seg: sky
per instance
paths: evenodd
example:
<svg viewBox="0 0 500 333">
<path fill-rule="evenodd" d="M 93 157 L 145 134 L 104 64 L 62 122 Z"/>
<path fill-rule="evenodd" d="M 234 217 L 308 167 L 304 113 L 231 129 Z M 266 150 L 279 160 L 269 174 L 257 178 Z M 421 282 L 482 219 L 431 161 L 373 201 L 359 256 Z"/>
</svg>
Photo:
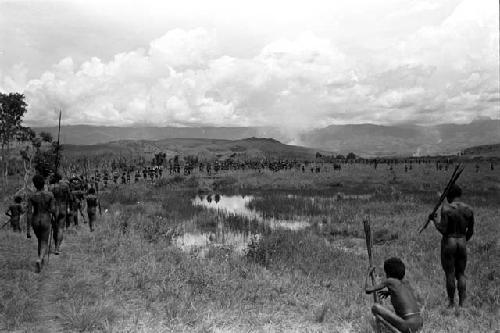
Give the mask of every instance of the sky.
<svg viewBox="0 0 500 333">
<path fill-rule="evenodd" d="M 30 107 L 24 119 L 28 125 L 54 125 L 62 109 L 64 124 L 86 124 L 112 126 L 152 125 L 159 126 L 274 126 L 291 129 L 307 129 L 347 123 L 412 124 L 467 123 L 479 119 L 500 118 L 499 57 L 499 2 L 495 0 L 340 0 L 331 1 L 259 0 L 248 1 L 226 0 L 141 1 L 71 0 L 64 1 L 18 0 L 0 0 L 0 93 L 23 92 Z"/>
</svg>

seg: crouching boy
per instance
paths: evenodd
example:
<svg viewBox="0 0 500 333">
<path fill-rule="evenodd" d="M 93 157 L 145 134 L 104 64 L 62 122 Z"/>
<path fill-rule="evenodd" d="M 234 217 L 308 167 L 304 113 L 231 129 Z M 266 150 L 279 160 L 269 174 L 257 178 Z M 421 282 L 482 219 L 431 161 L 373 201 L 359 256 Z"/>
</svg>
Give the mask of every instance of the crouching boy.
<svg viewBox="0 0 500 333">
<path fill-rule="evenodd" d="M 417 302 L 408 282 L 403 280 L 405 273 L 405 266 L 399 258 L 389 258 L 384 263 L 384 270 L 386 275 L 386 279 L 376 286 L 369 287 L 368 283 L 368 279 L 374 272 L 374 267 L 370 268 L 365 281 L 365 290 L 367 294 L 377 292 L 383 298 L 389 297 L 394 308 L 395 313 L 379 304 L 374 304 L 372 308 L 372 312 L 376 317 L 380 317 L 396 328 L 401 332 L 406 333 L 413 333 L 418 331 L 423 327 L 423 322 Z"/>
</svg>

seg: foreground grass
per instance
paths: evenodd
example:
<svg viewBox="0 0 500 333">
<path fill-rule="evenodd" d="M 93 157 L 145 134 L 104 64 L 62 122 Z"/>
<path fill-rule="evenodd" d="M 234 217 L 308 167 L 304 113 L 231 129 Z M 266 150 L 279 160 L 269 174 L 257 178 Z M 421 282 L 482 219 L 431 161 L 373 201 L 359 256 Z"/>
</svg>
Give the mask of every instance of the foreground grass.
<svg viewBox="0 0 500 333">
<path fill-rule="evenodd" d="M 98 232 L 92 234 L 84 230 L 69 234 L 63 256 L 52 259 L 44 277 L 31 272 L 35 251 L 35 245 L 10 232 L 1 232 L 2 268 L 0 272 L 0 284 L 10 287 L 1 293 L 2 330 L 32 330 L 38 320 L 36 308 L 41 303 L 33 301 L 33 296 L 53 273 L 61 274 L 51 300 L 57 322 L 65 331 L 146 332 L 276 332 L 281 331 L 312 332 L 373 332 L 370 313 L 371 299 L 362 292 L 367 262 L 362 239 L 362 220 L 367 214 L 371 218 L 374 230 L 396 235 L 373 249 L 376 265 L 380 268 L 384 259 L 393 255 L 401 257 L 407 265 L 407 276 L 423 306 L 424 332 L 494 332 L 498 327 L 500 296 L 498 263 L 500 259 L 498 244 L 500 206 L 481 193 L 467 199 L 476 207 L 477 232 L 469 246 L 468 285 L 468 306 L 459 314 L 445 309 L 444 277 L 439 262 L 439 237 L 432 227 L 419 237 L 416 230 L 427 214 L 432 201 L 423 196 L 407 194 L 397 191 L 392 195 L 379 195 L 365 201 L 340 200 L 333 206 L 310 206 L 298 198 L 276 202 L 273 208 L 262 208 L 279 216 L 294 208 L 294 215 L 313 216 L 313 228 L 301 232 L 283 231 L 265 232 L 261 241 L 251 246 L 247 255 L 239 256 L 226 247 L 212 246 L 204 258 L 182 252 L 172 245 L 172 238 L 190 226 L 194 228 L 211 228 L 219 217 L 213 212 L 189 205 L 189 197 L 208 186 L 203 180 L 190 177 L 168 182 L 161 187 L 133 186 L 127 192 L 120 189 L 103 195 L 108 210 L 99 222 Z M 354 249 L 349 251 L 335 245 L 337 240 L 346 240 L 343 246 Z M 233 190 L 242 187 L 243 177 L 232 184 Z M 19 256 L 9 256 L 16 249 Z"/>
</svg>

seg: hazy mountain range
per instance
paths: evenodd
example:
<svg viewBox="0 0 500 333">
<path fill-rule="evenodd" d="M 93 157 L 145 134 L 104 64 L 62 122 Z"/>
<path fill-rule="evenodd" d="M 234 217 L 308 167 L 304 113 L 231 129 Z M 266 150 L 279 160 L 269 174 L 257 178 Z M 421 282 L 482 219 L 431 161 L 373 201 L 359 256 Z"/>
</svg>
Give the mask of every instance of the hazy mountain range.
<svg viewBox="0 0 500 333">
<path fill-rule="evenodd" d="M 340 153 L 353 152 L 363 156 L 390 155 L 401 155 L 449 153 L 454 153 L 472 146 L 500 143 L 500 119 L 477 120 L 468 124 L 444 124 L 432 126 L 405 125 L 385 126 L 370 124 L 334 125 L 323 128 L 296 133 L 269 127 L 111 127 L 82 125 L 68 126 L 63 126 L 61 130 L 61 144 L 89 145 L 124 140 L 159 140 L 173 138 L 187 138 L 233 140 L 253 137 L 272 138 L 284 143 L 319 149 L 320 150 Z M 38 132 L 45 131 L 57 137 L 57 127 L 39 127 L 34 129 Z"/>
<path fill-rule="evenodd" d="M 204 139 L 187 139 L 182 139 L 142 140 L 128 140 L 116 141 L 104 144 L 88 145 L 64 145 L 63 149 L 64 155 L 70 158 L 85 156 L 93 158 L 105 158 L 121 156 L 134 158 L 138 156 L 148 156 L 150 159 L 155 153 L 164 152 L 170 157 L 177 154 L 198 156 L 202 159 L 215 157 L 226 158 L 238 156 L 240 158 L 244 156 L 251 158 L 276 158 L 287 159 L 310 160 L 314 159 L 317 151 L 319 150 L 291 145 L 285 145 L 273 139 L 255 138 L 250 138 L 238 140 Z"/>
</svg>

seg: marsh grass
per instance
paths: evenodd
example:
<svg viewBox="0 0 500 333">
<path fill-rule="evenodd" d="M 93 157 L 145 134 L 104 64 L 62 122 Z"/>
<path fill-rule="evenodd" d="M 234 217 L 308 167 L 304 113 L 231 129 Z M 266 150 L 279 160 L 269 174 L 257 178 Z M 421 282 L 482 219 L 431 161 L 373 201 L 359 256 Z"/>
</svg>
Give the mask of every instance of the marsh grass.
<svg viewBox="0 0 500 333">
<path fill-rule="evenodd" d="M 17 327 L 26 322 L 31 322 L 34 320 L 35 306 L 35 302 L 32 296 L 35 292 L 33 285 L 33 278 L 24 272 L 18 272 L 10 277 L 2 276 L 1 279 L 2 285 L 0 293 L 0 316 L 3 328 L 9 330 Z"/>
<path fill-rule="evenodd" d="M 0 326 L 0 330 L 11 330 L 25 323 L 30 323 L 35 319 L 36 305 L 33 295 L 37 293 L 36 284 L 36 278 L 32 272 L 26 270 L 26 267 L 30 265 L 28 254 L 24 251 L 18 251 L 15 245 L 25 241 L 20 234 L 14 233 L 10 231 L 5 231 L 0 234 L 0 251 L 2 254 L 0 258 Z"/>
<path fill-rule="evenodd" d="M 332 174 L 304 174 L 294 171 L 261 174 L 229 172 L 212 179 L 184 177 L 156 186 L 137 184 L 102 192 L 104 208 L 108 210 L 98 222 L 98 233 L 80 232 L 67 238 L 76 244 L 67 255 L 60 258 L 62 275 L 56 299 L 60 322 L 67 331 L 143 331 L 200 332 L 223 331 L 372 332 L 373 322 L 370 313 L 371 300 L 362 290 L 368 263 L 363 251 L 344 251 L 333 243 L 340 238 L 352 247 L 363 245 L 362 219 L 369 216 L 379 244 L 374 247 L 374 259 L 380 275 L 383 260 L 390 256 L 400 256 L 408 267 L 406 276 L 423 306 L 424 332 L 494 332 L 499 326 L 497 313 L 500 305 L 498 263 L 500 259 L 498 244 L 500 205 L 491 198 L 486 185 L 463 178 L 465 187 L 472 192 L 463 198 L 474 206 L 477 220 L 476 234 L 469 245 L 468 288 L 468 305 L 460 315 L 445 310 L 444 278 L 439 262 L 439 236 L 431 227 L 419 236 L 417 231 L 435 200 L 436 194 L 448 174 L 434 174 L 427 166 L 409 176 L 396 169 L 398 184 L 387 184 L 394 177 L 381 169 L 376 171 L 365 166 L 354 166 Z M 241 216 L 220 213 L 190 204 L 198 189 L 212 191 L 223 183 L 227 193 L 248 193 L 265 194 L 268 201 L 259 203 L 260 210 L 271 216 L 299 216 L 309 218 L 313 226 L 303 231 L 274 230 Z M 25 328 L 31 317 L 34 274 L 26 272 L 30 259 L 7 260 L 0 272 L 0 284 L 10 287 L 1 294 L 3 328 Z M 203 259 L 177 249 L 172 242 L 173 237 L 183 232 L 212 230 L 221 227 L 231 230 L 260 234 L 261 238 L 251 243 L 246 254 L 237 256 L 230 248 L 211 246 Z M 342 193 L 375 194 L 366 200 L 326 200 L 340 189 L 327 184 L 342 183 Z M 1 233 L 2 248 L 16 249 L 19 240 L 10 233 Z M 316 206 L 310 204 L 306 194 L 317 195 Z M 423 191 L 414 179 L 432 184 Z M 481 180 L 477 174 L 471 174 L 475 181 Z M 287 198 L 287 194 L 303 196 Z"/>
<path fill-rule="evenodd" d="M 64 327 L 68 330 L 80 332 L 97 331 L 101 331 L 112 325 L 116 318 L 116 312 L 114 309 L 113 305 L 107 304 L 100 302 L 94 304 L 82 303 L 72 299 L 69 303 L 65 303 L 60 312 L 59 317 L 60 321 Z"/>
</svg>

